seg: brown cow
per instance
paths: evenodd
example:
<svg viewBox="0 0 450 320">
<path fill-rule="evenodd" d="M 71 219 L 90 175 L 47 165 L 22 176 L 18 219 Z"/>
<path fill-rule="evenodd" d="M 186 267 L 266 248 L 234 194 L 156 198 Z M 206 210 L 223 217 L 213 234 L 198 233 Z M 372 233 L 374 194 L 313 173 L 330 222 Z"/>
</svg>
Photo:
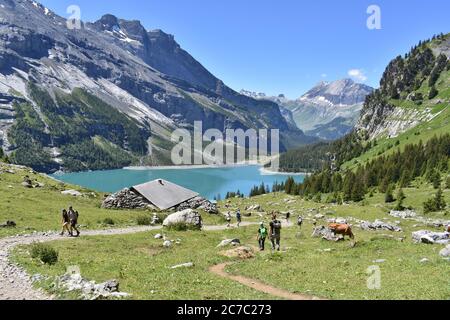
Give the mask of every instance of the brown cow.
<svg viewBox="0 0 450 320">
<path fill-rule="evenodd" d="M 450 233 L 450 225 L 448 225 L 446 229 L 447 230 L 445 231 Z"/>
<path fill-rule="evenodd" d="M 354 239 L 354 235 L 350 226 L 351 225 L 345 224 L 331 223 L 333 224 L 329 224 L 328 228 L 334 233 L 343 235 L 345 237 L 346 235 L 350 237 L 352 239 Z"/>
</svg>

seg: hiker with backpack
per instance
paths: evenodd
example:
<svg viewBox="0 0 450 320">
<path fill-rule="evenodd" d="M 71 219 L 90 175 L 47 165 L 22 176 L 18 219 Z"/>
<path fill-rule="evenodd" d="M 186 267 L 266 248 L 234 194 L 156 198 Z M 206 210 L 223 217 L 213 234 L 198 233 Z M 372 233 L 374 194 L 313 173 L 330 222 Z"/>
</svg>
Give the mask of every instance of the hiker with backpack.
<svg viewBox="0 0 450 320">
<path fill-rule="evenodd" d="M 272 250 L 275 250 L 280 251 L 280 245 L 281 233 L 282 223 L 277 218 L 277 214 L 273 212 L 272 215 L 272 220 L 270 223 L 270 237 L 272 245 Z"/>
<path fill-rule="evenodd" d="M 242 220 L 242 218 L 241 214 L 240 209 L 237 209 L 236 214 L 237 223 L 237 227 L 239 227 Z"/>
<path fill-rule="evenodd" d="M 74 229 L 77 233 L 76 237 L 80 236 L 80 232 L 77 227 L 79 214 L 78 215 L 78 211 L 73 211 L 75 210 L 71 207 L 70 206 L 68 213 L 69 218 L 70 222 L 70 232 L 72 237 L 73 235 L 73 231 Z"/>
<path fill-rule="evenodd" d="M 231 218 L 231 213 L 228 211 L 225 217 L 225 218 L 227 222 L 227 227 L 228 229 L 231 225 L 231 221 L 232 217 Z"/>
<path fill-rule="evenodd" d="M 268 233 L 268 231 L 263 222 L 261 222 L 259 227 L 258 232 L 257 238 L 258 240 L 260 251 L 264 251 L 265 249 L 265 241 L 267 237 Z"/>
<path fill-rule="evenodd" d="M 63 209 L 62 212 L 62 222 L 61 220 L 62 226 L 62 230 L 60 234 L 62 237 L 64 234 L 66 230 L 68 234 L 71 235 L 70 226 L 70 222 L 68 213 L 66 209 Z"/>
</svg>

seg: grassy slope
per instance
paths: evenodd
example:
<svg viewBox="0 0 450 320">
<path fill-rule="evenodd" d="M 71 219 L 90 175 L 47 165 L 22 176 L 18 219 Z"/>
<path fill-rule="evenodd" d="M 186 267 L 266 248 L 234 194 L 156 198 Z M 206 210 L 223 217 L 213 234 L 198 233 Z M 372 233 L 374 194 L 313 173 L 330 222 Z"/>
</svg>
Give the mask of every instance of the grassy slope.
<svg viewBox="0 0 450 320">
<path fill-rule="evenodd" d="M 348 241 L 341 243 L 333 243 L 310 237 L 312 227 L 311 220 L 306 220 L 300 238 L 296 227 L 283 229 L 282 245 L 291 248 L 282 254 L 259 253 L 256 258 L 228 267 L 229 271 L 258 279 L 278 287 L 335 299 L 445 299 L 450 297 L 447 281 L 450 275 L 448 263 L 439 257 L 438 253 L 442 246 L 413 244 L 410 232 L 430 227 L 415 226 L 416 222 L 401 220 L 400 225 L 404 230 L 400 233 L 364 231 L 355 228 L 358 245 L 351 249 Z M 31 274 L 62 275 L 68 266 L 79 265 L 84 276 L 97 281 L 119 278 L 121 285 L 121 290 L 132 293 L 135 299 L 261 299 L 267 296 L 208 273 L 208 266 L 228 260 L 218 254 L 221 249 L 215 248 L 221 239 L 238 237 L 243 244 L 256 246 L 255 227 L 249 227 L 215 232 L 166 232 L 170 239 L 182 238 L 181 245 L 168 249 L 163 249 L 160 240 L 153 239 L 154 232 L 124 236 L 80 238 L 73 242 L 56 242 L 51 244 L 60 252 L 60 261 L 52 268 L 30 259 L 26 247 L 16 251 L 15 258 L 28 269 Z M 383 204 L 383 195 L 375 194 L 365 205 L 353 204 L 342 206 L 324 205 L 281 194 L 271 194 L 250 199 L 234 199 L 229 203 L 230 209 L 258 203 L 268 212 L 272 210 L 291 210 L 295 215 L 302 214 L 305 218 L 318 212 L 325 214 L 327 218 L 336 217 L 354 217 L 372 221 L 377 218 L 385 218 L 392 223 L 397 219 L 387 216 L 390 207 Z M 382 274 L 382 290 L 368 290 L 366 286 L 366 270 L 377 259 L 387 259 L 379 264 Z M 404 189 L 406 196 L 405 205 L 417 206 L 434 192 L 431 187 L 424 185 L 419 189 L 413 188 Z M 167 267 L 186 262 L 194 262 L 194 268 L 187 270 L 172 270 Z M 251 221 L 268 220 L 267 214 L 262 218 L 255 214 L 250 218 L 243 218 Z M 390 240 L 380 239 L 379 234 L 391 234 L 396 237 Z M 443 213 L 436 213 L 428 217 L 443 218 Z M 332 252 L 321 252 L 317 249 L 333 248 Z M 447 189 L 445 193 L 446 200 L 450 202 L 450 193 Z M 424 264 L 418 262 L 425 257 L 431 261 Z M 402 236 L 407 237 L 403 243 L 395 239 Z M 295 199 L 294 203 L 287 204 L 286 199 Z M 317 210 L 310 213 L 309 209 Z M 47 287 L 48 283 L 40 285 Z"/>
<path fill-rule="evenodd" d="M 425 142 L 434 136 L 450 132 L 450 71 L 443 71 L 436 84 L 439 94 L 434 98 L 430 100 L 428 98 L 429 87 L 428 86 L 428 81 L 424 81 L 421 88 L 416 91 L 422 93 L 424 97 L 423 105 L 417 106 L 413 101 L 401 100 L 389 100 L 392 104 L 405 109 L 424 110 L 429 108 L 432 114 L 439 114 L 429 122 L 424 122 L 394 138 L 388 138 L 384 137 L 377 139 L 377 145 L 358 157 L 344 164 L 343 168 L 353 167 L 356 163 L 364 163 L 380 155 L 389 155 L 399 150 L 403 150 L 406 144 L 416 144 L 421 140 Z"/>
</svg>

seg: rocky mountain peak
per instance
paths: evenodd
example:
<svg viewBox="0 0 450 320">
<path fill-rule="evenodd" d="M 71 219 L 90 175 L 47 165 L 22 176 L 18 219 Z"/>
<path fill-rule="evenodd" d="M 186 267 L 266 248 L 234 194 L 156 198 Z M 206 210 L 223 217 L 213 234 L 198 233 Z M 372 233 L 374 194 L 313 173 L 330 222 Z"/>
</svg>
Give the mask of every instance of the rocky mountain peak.
<svg viewBox="0 0 450 320">
<path fill-rule="evenodd" d="M 104 14 L 100 19 L 93 23 L 93 25 L 97 27 L 100 30 L 114 31 L 112 30 L 116 27 L 119 27 L 119 19 L 115 16 L 111 14 Z"/>
<path fill-rule="evenodd" d="M 319 99 L 335 105 L 354 105 L 359 103 L 363 103 L 367 95 L 373 91 L 373 88 L 363 84 L 356 83 L 351 79 L 342 79 L 332 82 L 321 82 L 314 87 L 298 100 Z"/>
</svg>

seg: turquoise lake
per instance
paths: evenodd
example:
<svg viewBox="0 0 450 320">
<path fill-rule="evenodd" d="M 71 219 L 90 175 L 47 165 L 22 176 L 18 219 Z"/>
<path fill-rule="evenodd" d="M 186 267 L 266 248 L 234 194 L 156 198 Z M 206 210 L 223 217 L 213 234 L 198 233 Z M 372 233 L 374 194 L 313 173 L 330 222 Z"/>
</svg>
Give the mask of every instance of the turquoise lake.
<svg viewBox="0 0 450 320">
<path fill-rule="evenodd" d="M 208 168 L 170 169 L 125 169 L 58 174 L 51 175 L 57 179 L 69 183 L 104 192 L 115 192 L 124 188 L 161 178 L 170 181 L 197 192 L 205 198 L 212 199 L 218 195 L 223 199 L 227 192 L 239 190 L 247 196 L 253 186 L 259 185 L 263 182 L 271 188 L 275 181 L 282 182 L 286 180 L 288 176 L 280 174 L 262 174 L 259 166 L 236 166 L 238 167 Z M 293 175 L 294 179 L 298 182 L 304 181 L 304 175 Z"/>
</svg>

